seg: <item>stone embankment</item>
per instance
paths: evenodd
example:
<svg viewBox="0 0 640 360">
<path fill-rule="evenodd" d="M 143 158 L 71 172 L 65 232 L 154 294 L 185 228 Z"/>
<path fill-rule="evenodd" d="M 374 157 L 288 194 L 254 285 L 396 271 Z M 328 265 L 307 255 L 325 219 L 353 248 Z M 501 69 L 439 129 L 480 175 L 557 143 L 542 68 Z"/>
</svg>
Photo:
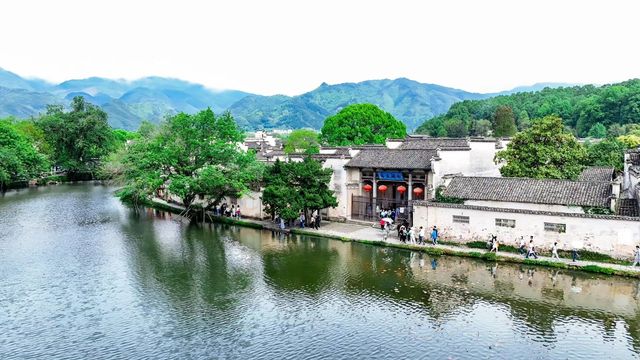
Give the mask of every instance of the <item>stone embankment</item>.
<svg viewBox="0 0 640 360">
<path fill-rule="evenodd" d="M 447 243 L 434 246 L 430 244 L 424 245 L 401 243 L 393 231 L 387 240 L 379 227 L 360 224 L 330 222 L 324 221 L 319 230 L 308 228 L 289 228 L 287 233 L 324 237 L 344 241 L 360 242 L 377 246 L 384 246 L 419 251 L 434 255 L 444 255 L 470 257 L 484 259 L 488 261 L 508 262 L 567 269 L 579 270 L 596 273 L 640 278 L 640 267 L 632 267 L 625 265 L 592 261 L 580 261 L 574 262 L 570 259 L 563 258 L 555 259 L 539 255 L 538 259 L 527 259 L 516 253 L 500 251 L 496 254 L 483 249 L 471 248 L 461 244 Z M 273 222 L 253 219 L 238 219 L 208 215 L 207 220 L 218 222 L 269 230 L 278 230 Z M 166 202 L 155 198 L 152 205 L 157 208 L 177 213 L 183 213 L 184 207 L 180 205 Z"/>
</svg>

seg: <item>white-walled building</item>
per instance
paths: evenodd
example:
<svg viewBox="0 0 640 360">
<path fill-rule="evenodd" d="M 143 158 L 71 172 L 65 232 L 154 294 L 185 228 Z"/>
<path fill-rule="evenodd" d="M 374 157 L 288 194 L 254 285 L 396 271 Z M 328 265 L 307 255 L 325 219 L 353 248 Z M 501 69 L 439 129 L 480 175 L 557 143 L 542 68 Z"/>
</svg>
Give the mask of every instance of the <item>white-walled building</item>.
<svg viewBox="0 0 640 360">
<path fill-rule="evenodd" d="M 423 201 L 414 203 L 414 225 L 430 227 L 437 226 L 443 238 L 459 242 L 484 241 L 491 235 L 497 235 L 499 241 L 513 245 L 521 237 L 528 239 L 533 235 L 536 246 L 548 249 L 557 241 L 561 248 L 569 250 L 576 247 L 620 257 L 629 257 L 640 240 L 640 220 L 637 204 L 620 200 L 620 179 L 613 179 L 613 168 L 587 168 L 577 181 L 484 177 L 453 177 L 443 193 L 450 202 Z"/>
</svg>

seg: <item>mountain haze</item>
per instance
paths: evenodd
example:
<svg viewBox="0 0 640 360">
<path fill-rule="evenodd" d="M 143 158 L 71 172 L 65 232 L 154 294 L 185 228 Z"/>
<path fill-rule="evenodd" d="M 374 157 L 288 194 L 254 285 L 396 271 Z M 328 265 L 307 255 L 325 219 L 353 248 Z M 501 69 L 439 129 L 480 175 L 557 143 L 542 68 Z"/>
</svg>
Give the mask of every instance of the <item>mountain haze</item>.
<svg viewBox="0 0 640 360">
<path fill-rule="evenodd" d="M 0 68 L 0 117 L 13 116 L 23 118 L 37 115 L 45 111 L 48 104 L 68 104 L 74 96 L 83 96 L 88 101 L 102 107 L 109 116 L 109 121 L 112 127 L 135 130 L 143 119 L 158 122 L 167 116 L 180 112 L 193 113 L 208 107 L 218 113 L 229 110 L 244 129 L 292 129 L 305 127 L 320 129 L 325 118 L 336 113 L 347 105 L 358 103 L 373 103 L 407 124 L 408 130 L 412 131 L 427 119 L 444 113 L 456 102 L 486 98 L 498 94 L 479 94 L 433 84 L 420 83 L 406 78 L 377 80 L 331 85 L 324 83 L 312 91 L 296 96 L 277 95 L 273 96 L 262 96 L 236 90 L 213 90 L 201 85 L 173 78 L 147 77 L 132 81 L 108 79 L 97 77 L 68 80 L 58 84 L 52 84 L 40 79 L 29 79 Z M 504 93 L 534 89 L 547 84 L 537 84 L 530 87 L 517 88 Z"/>
</svg>

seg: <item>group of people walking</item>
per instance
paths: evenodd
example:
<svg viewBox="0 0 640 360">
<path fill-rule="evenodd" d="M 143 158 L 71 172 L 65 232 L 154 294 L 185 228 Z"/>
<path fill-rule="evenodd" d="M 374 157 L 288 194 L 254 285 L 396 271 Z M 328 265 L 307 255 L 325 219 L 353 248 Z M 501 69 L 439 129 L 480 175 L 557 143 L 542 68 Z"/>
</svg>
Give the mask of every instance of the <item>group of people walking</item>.
<svg viewBox="0 0 640 360">
<path fill-rule="evenodd" d="M 404 243 L 423 245 L 427 243 L 427 228 L 420 226 L 419 228 L 414 226 L 409 226 L 408 222 L 404 221 L 398 228 L 398 237 L 401 242 Z M 437 246 L 439 234 L 437 227 L 438 226 L 434 226 L 429 233 L 429 238 L 432 244 Z"/>
<path fill-rule="evenodd" d="M 300 228 L 310 227 L 317 230 L 320 226 L 320 217 L 317 211 L 318 210 L 314 210 L 308 223 L 307 222 L 306 216 L 304 212 L 301 212 L 298 219 Z"/>
<path fill-rule="evenodd" d="M 241 212 L 240 207 L 241 206 L 232 204 L 230 208 L 227 203 L 223 203 L 222 205 L 218 206 L 215 207 L 214 212 L 216 216 L 223 216 L 235 218 L 239 220 L 241 216 Z"/>
</svg>

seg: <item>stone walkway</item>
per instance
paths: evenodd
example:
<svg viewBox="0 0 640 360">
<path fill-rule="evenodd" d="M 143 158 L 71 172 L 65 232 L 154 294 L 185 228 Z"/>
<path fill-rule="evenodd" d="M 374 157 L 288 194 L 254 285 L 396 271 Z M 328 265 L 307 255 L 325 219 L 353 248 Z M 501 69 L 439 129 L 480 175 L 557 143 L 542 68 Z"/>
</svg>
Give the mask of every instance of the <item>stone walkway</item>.
<svg viewBox="0 0 640 360">
<path fill-rule="evenodd" d="M 323 236 L 336 237 L 356 241 L 366 241 L 379 242 L 382 244 L 405 245 L 398 240 L 397 231 L 391 231 L 389 237 L 385 242 L 383 232 L 377 224 L 373 224 L 369 226 L 360 224 L 323 221 L 319 230 L 308 228 L 301 229 L 298 227 L 293 228 L 295 232 L 301 232 Z M 561 262 L 569 266 L 581 267 L 592 265 L 613 269 L 619 271 L 633 272 L 640 275 L 640 267 L 634 267 L 622 265 L 589 261 L 583 261 L 573 262 L 569 259 L 562 258 L 558 260 L 549 257 L 539 256 L 537 260 L 551 262 Z M 463 246 L 442 245 L 438 244 L 436 248 L 449 250 L 453 252 L 464 253 L 479 253 L 484 254 L 488 252 L 484 249 L 470 248 Z M 276 224 L 270 221 L 266 221 L 243 218 L 241 221 L 259 224 L 266 228 L 277 228 Z M 498 255 L 502 257 L 522 260 L 524 257 L 518 254 L 498 251 Z M 181 211 L 185 208 L 176 204 L 170 204 L 160 200 L 153 200 L 156 202 L 165 206 Z M 429 244 L 427 245 L 407 244 L 418 248 L 429 247 L 433 248 L 434 246 Z"/>
</svg>

